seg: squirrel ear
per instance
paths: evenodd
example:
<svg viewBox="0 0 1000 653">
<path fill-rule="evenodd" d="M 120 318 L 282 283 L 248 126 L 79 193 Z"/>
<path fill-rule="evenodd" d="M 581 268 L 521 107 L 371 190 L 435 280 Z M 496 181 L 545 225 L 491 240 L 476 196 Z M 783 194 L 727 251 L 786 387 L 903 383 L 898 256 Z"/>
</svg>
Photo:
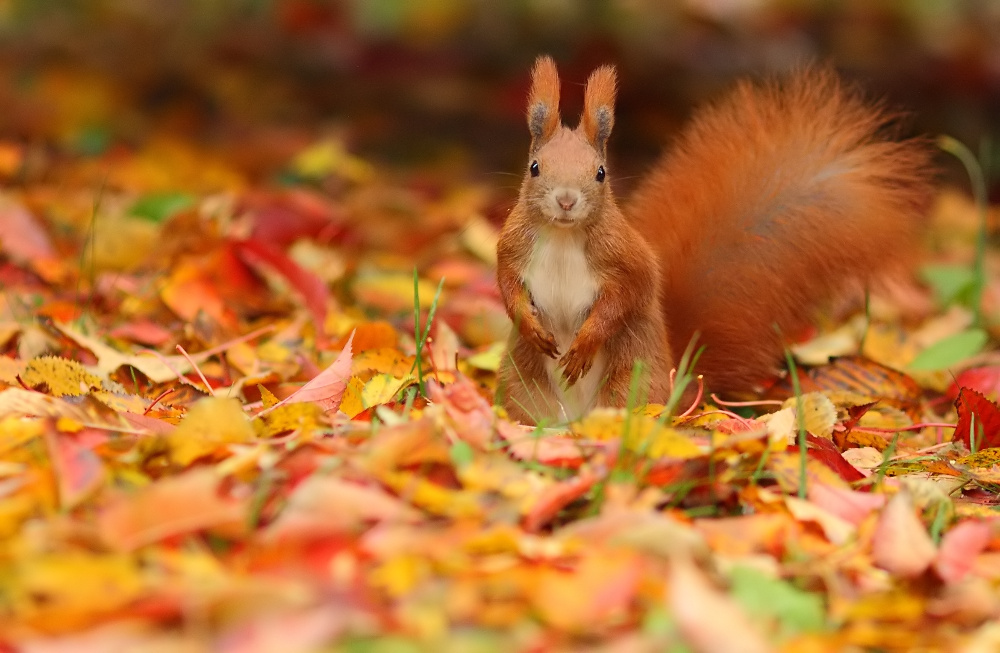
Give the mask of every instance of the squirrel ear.
<svg viewBox="0 0 1000 653">
<path fill-rule="evenodd" d="M 532 84 L 528 102 L 527 119 L 530 133 L 532 137 L 531 150 L 534 151 L 554 134 L 560 123 L 559 108 L 560 83 L 556 66 L 551 57 L 544 55 L 537 58 L 532 71 Z"/>
<path fill-rule="evenodd" d="M 614 123 L 614 105 L 617 85 L 615 67 L 608 65 L 600 67 L 593 71 L 588 80 L 585 91 L 584 106 L 581 124 L 585 136 L 596 149 L 603 154 Z"/>
</svg>

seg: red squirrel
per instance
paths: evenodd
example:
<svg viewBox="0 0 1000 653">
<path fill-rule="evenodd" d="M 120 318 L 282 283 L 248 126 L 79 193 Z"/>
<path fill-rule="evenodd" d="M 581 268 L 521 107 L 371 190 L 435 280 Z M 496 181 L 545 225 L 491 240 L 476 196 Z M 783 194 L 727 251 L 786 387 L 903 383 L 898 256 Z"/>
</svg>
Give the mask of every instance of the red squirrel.
<svg viewBox="0 0 1000 653">
<path fill-rule="evenodd" d="M 806 68 L 779 83 L 742 83 L 720 101 L 700 111 L 639 185 L 623 211 L 611 190 L 606 146 L 614 123 L 616 73 L 609 65 L 594 70 L 585 86 L 583 114 L 575 130 L 562 125 L 559 113 L 559 76 L 552 58 L 542 56 L 535 62 L 527 110 L 530 143 L 527 166 L 517 202 L 502 227 L 497 249 L 498 287 L 514 327 L 499 372 L 498 395 L 509 416 L 524 423 L 554 423 L 578 418 L 595 406 L 624 407 L 631 391 L 648 402 L 665 402 L 670 391 L 670 369 L 692 341 L 704 348 L 695 368 L 714 392 L 744 392 L 777 371 L 786 337 L 809 325 L 814 310 L 850 280 L 866 282 L 900 262 L 916 243 L 932 194 L 930 148 L 920 139 L 893 140 L 885 133 L 895 115 L 862 100 L 828 69 Z M 637 388 L 632 388 L 636 361 L 642 362 Z"/>
</svg>

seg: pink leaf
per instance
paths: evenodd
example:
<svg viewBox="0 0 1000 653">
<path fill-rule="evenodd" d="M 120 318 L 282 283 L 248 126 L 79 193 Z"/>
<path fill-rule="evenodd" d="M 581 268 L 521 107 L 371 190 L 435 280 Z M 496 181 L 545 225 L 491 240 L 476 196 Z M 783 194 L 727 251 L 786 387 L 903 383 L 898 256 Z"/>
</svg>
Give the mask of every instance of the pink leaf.
<svg viewBox="0 0 1000 653">
<path fill-rule="evenodd" d="M 886 502 L 886 495 L 861 492 L 844 488 L 836 487 L 817 482 L 809 485 L 808 494 L 810 501 L 831 513 L 857 526 L 872 512 L 883 507 Z"/>
<path fill-rule="evenodd" d="M 978 555 L 986 548 L 992 536 L 993 529 L 988 522 L 972 520 L 967 520 L 958 524 L 946 533 L 942 539 L 934 566 L 937 573 L 945 582 L 950 583 L 962 580 L 972 569 Z"/>
<path fill-rule="evenodd" d="M 46 434 L 46 441 L 58 483 L 60 502 L 63 508 L 72 508 L 102 484 L 105 478 L 105 469 L 97 455 L 87 448 L 78 444 L 72 436 L 56 432 Z"/>
<path fill-rule="evenodd" d="M 20 264 L 31 263 L 40 259 L 52 259 L 58 257 L 47 234 L 32 214 L 19 205 L 8 203 L 0 208 L 0 250 L 7 254 L 12 260 Z"/>
<path fill-rule="evenodd" d="M 889 501 L 879 517 L 873 538 L 872 553 L 874 564 L 898 576 L 905 577 L 915 577 L 926 571 L 936 557 L 935 547 L 923 524 L 917 516 L 908 492 L 904 490 L 894 495 Z"/>
<path fill-rule="evenodd" d="M 693 650 L 703 653 L 763 653 L 773 650 L 766 642 L 749 617 L 735 601 L 714 587 L 700 570 L 690 561 L 683 557 L 676 557 L 671 564 L 667 602 L 669 611 L 673 614 L 679 630 Z"/>
<path fill-rule="evenodd" d="M 354 333 L 352 332 L 347 342 L 334 362 L 327 368 L 291 395 L 273 406 L 258 413 L 258 417 L 269 412 L 286 403 L 314 402 L 321 406 L 326 413 L 333 413 L 337 411 L 341 403 L 350 376 L 353 356 L 352 351 L 352 344 Z"/>
</svg>

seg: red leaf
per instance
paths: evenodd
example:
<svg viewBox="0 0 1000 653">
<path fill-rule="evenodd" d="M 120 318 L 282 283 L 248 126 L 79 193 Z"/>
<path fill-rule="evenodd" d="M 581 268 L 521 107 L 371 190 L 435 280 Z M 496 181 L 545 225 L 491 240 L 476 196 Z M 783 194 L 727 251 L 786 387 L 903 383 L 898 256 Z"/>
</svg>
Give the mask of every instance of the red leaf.
<svg viewBox="0 0 1000 653">
<path fill-rule="evenodd" d="M 155 347 L 170 341 L 174 336 L 170 330 L 150 320 L 141 319 L 136 321 L 123 324 L 113 329 L 109 335 L 115 338 L 124 339 Z"/>
<path fill-rule="evenodd" d="M 585 472 L 572 479 L 552 485 L 542 492 L 523 520 L 523 528 L 528 532 L 536 532 L 549 522 L 567 505 L 586 494 L 596 483 L 598 479 L 597 475 L 591 472 Z"/>
<path fill-rule="evenodd" d="M 271 407 L 260 412 L 258 416 L 265 414 L 286 403 L 314 402 L 318 404 L 328 413 L 334 413 L 339 409 L 348 380 L 351 374 L 353 332 L 344 347 L 334 362 L 327 368 L 291 395 Z"/>
<path fill-rule="evenodd" d="M 852 482 L 865 478 L 864 474 L 847 461 L 836 447 L 832 441 L 809 434 L 806 437 L 809 445 L 807 452 L 810 457 L 824 464 L 835 472 L 845 481 Z M 786 451 L 793 452 L 798 451 L 798 444 L 790 445 Z"/>
<path fill-rule="evenodd" d="M 1000 446 L 1000 407 L 975 390 L 962 387 L 959 392 L 958 398 L 955 403 L 958 414 L 957 426 L 952 441 L 961 441 L 971 450 L 970 434 L 975 430 L 976 444 L 976 451 Z"/>
<path fill-rule="evenodd" d="M 325 283 L 316 275 L 300 266 L 280 250 L 269 244 L 256 240 L 234 241 L 234 247 L 241 258 L 251 266 L 263 265 L 270 268 L 285 278 L 288 282 L 302 297 L 306 307 L 312 315 L 316 327 L 317 337 L 322 337 L 327 312 L 328 290 Z"/>
<path fill-rule="evenodd" d="M 344 234 L 344 221 L 343 212 L 317 193 L 301 189 L 291 189 L 282 193 L 249 192 L 241 201 L 242 208 L 251 215 L 253 224 L 251 239 L 277 247 L 285 247 L 302 238 L 314 238 L 326 242 Z"/>
<path fill-rule="evenodd" d="M 962 388 L 967 388 L 981 393 L 987 396 L 997 396 L 1000 391 L 1000 366 L 990 366 L 964 370 L 956 375 L 954 382 L 949 388 L 946 394 L 952 399 L 957 399 Z"/>
</svg>

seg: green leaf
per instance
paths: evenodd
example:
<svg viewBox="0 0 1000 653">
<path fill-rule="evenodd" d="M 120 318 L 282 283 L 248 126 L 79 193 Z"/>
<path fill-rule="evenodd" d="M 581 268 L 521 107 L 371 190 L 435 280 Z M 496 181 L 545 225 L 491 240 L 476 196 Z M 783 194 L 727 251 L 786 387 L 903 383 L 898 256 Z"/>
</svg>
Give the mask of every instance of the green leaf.
<svg viewBox="0 0 1000 653">
<path fill-rule="evenodd" d="M 467 442 L 460 440 L 456 440 L 452 445 L 450 449 L 450 457 L 456 468 L 462 468 L 473 462 L 474 454 L 471 446 Z"/>
<path fill-rule="evenodd" d="M 940 370 L 953 366 L 982 351 L 988 340 L 988 334 L 983 329 L 969 329 L 943 339 L 933 344 L 921 352 L 909 365 L 910 370 Z"/>
<path fill-rule="evenodd" d="M 959 301 L 966 303 L 971 299 L 971 292 L 975 289 L 976 276 L 975 271 L 969 267 L 950 265 L 925 265 L 920 272 L 923 281 L 931 287 L 939 304 L 943 306 Z"/>
<path fill-rule="evenodd" d="M 779 622 L 783 635 L 792 635 L 796 633 L 822 631 L 826 624 L 823 600 L 819 594 L 798 589 L 786 581 L 774 578 L 753 568 L 736 566 L 731 573 L 732 595 L 751 615 L 772 618 Z"/>
<path fill-rule="evenodd" d="M 153 193 L 142 196 L 130 207 L 129 214 L 146 219 L 155 223 L 160 223 L 177 213 L 194 205 L 196 199 L 189 194 L 176 192 L 164 192 L 162 193 Z"/>
</svg>

